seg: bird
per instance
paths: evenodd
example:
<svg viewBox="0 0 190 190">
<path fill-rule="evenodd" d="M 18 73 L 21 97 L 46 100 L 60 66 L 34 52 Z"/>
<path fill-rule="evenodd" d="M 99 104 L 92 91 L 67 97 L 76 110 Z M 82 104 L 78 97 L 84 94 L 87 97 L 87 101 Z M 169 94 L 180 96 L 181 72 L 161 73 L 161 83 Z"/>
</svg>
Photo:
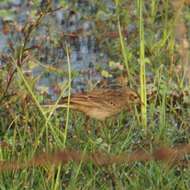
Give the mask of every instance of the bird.
<svg viewBox="0 0 190 190">
<path fill-rule="evenodd" d="M 89 118 L 93 118 L 98 120 L 103 121 L 110 117 L 115 115 L 125 110 L 131 106 L 132 105 L 141 103 L 140 96 L 135 91 L 128 87 L 123 87 L 111 88 L 107 87 L 109 88 L 100 88 L 85 92 L 80 92 L 73 94 L 71 94 L 70 98 L 67 96 L 62 98 L 56 107 L 57 108 L 64 107 L 68 107 L 74 110 L 85 113 Z M 68 97 L 70 101 L 68 105 Z"/>
</svg>

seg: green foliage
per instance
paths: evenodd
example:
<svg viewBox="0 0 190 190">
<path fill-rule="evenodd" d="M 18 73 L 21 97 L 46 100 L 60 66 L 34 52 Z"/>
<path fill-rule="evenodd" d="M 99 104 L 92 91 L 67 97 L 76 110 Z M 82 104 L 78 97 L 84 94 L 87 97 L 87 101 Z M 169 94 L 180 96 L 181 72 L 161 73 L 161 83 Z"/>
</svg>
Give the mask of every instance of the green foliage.
<svg viewBox="0 0 190 190">
<path fill-rule="evenodd" d="M 40 155 L 44 152 L 53 152 L 64 148 L 77 150 L 86 154 L 99 151 L 109 153 L 113 155 L 118 155 L 124 152 L 131 153 L 140 148 L 149 154 L 161 146 L 175 146 L 179 144 L 189 143 L 190 136 L 189 132 L 190 122 L 189 118 L 190 112 L 189 86 L 178 68 L 180 56 L 175 44 L 175 30 L 176 15 L 168 1 L 158 1 L 154 0 L 144 1 L 135 1 L 115 0 L 116 8 L 111 11 L 104 1 L 92 1 L 94 5 L 98 5 L 98 9 L 94 15 L 82 14 L 81 19 L 94 20 L 101 26 L 94 33 L 100 43 L 100 49 L 109 55 L 108 70 L 104 69 L 100 63 L 97 67 L 104 78 L 109 78 L 113 76 L 109 70 L 120 71 L 127 71 L 129 85 L 139 91 L 143 103 L 141 107 L 135 106 L 113 118 L 109 119 L 104 123 L 92 119 L 87 120 L 84 114 L 73 111 L 69 108 L 57 110 L 56 107 L 62 97 L 71 93 L 71 80 L 79 76 L 78 71 L 73 71 L 71 60 L 69 59 L 70 49 L 68 45 L 69 41 L 67 38 L 67 46 L 63 45 L 57 27 L 47 27 L 51 19 L 46 15 L 49 21 L 39 20 L 38 24 L 44 29 L 49 30 L 48 37 L 41 43 L 37 49 L 31 46 L 34 37 L 38 37 L 38 27 L 31 26 L 39 15 L 36 15 L 40 0 L 33 1 L 35 7 L 31 12 L 32 22 L 26 22 L 25 33 L 20 34 L 21 41 L 15 41 L 14 49 L 5 60 L 6 64 L 0 68 L 0 137 L 1 141 L 0 152 L 0 157 L 3 161 L 12 160 L 15 165 L 15 160 L 23 162 L 27 160 L 31 160 L 34 155 Z M 189 179 L 190 175 L 190 169 L 188 165 L 188 156 L 180 162 L 173 164 L 156 160 L 107 165 L 101 167 L 90 162 L 82 162 L 76 163 L 72 161 L 66 164 L 54 164 L 53 160 L 49 163 L 35 167 L 24 168 L 16 171 L 7 171 L 6 166 L 2 161 L 0 169 L 5 167 L 0 172 L 0 189 L 106 189 L 128 189 L 132 190 L 143 189 L 174 189 L 185 190 L 190 189 Z M 37 55 L 43 43 L 51 45 L 55 48 L 60 45 L 66 54 L 67 60 L 63 60 L 64 68 L 53 65 L 46 65 L 40 62 Z M 54 78 L 53 79 L 59 92 L 53 107 L 47 109 L 42 106 L 44 100 L 49 100 L 49 87 L 41 85 L 37 91 L 37 84 L 44 73 L 67 78 L 61 83 Z M 76 11 L 82 11 L 78 8 L 72 7 L 75 1 L 68 1 L 60 0 L 59 5 L 66 9 L 71 8 Z M 127 36 L 123 31 L 130 22 L 138 28 Z M 14 13 L 6 10 L 0 10 L 0 17 L 8 17 Z M 32 71 L 39 68 L 45 71 L 42 75 L 33 76 Z M 110 29 L 116 29 L 116 37 L 109 37 Z M 189 12 L 187 7 L 184 12 L 187 23 L 189 20 Z M 7 84 L 14 69 L 15 73 L 9 86 Z M 51 62 L 57 59 L 50 54 Z M 0 1 L 6 3 L 9 1 Z"/>
<path fill-rule="evenodd" d="M 4 18 L 5 19 L 12 18 L 14 15 L 12 11 L 10 10 L 0 10 L 0 17 Z"/>
</svg>

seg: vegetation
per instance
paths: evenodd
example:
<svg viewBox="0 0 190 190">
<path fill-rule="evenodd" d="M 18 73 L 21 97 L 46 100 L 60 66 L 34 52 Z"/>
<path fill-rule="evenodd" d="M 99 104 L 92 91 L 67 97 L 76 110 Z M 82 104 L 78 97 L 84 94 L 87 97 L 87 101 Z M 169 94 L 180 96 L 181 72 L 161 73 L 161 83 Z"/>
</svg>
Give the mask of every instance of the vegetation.
<svg viewBox="0 0 190 190">
<path fill-rule="evenodd" d="M 29 7 L 30 13 L 25 15 L 21 23 L 17 17 L 20 9 L 17 7 L 16 11 L 2 10 L 3 14 L 2 35 L 6 40 L 5 48 L 1 49 L 0 70 L 0 135 L 1 139 L 0 156 L 1 160 L 0 165 L 0 189 L 135 189 L 175 189 L 184 190 L 190 188 L 189 147 L 190 110 L 189 85 L 190 80 L 189 45 L 189 28 L 190 20 L 189 1 L 158 1 L 154 0 L 144 1 L 115 0 L 115 2 L 91 1 L 84 3 L 73 1 L 61 1 L 56 4 L 51 1 L 44 3 L 37 1 L 27 1 L 24 6 Z M 57 110 L 56 106 L 61 98 L 66 95 L 70 96 L 73 89 L 77 89 L 78 86 L 72 86 L 77 77 L 81 79 L 86 74 L 74 69 L 71 57 L 75 40 L 81 37 L 93 37 L 98 53 L 108 57 L 106 66 L 102 64 L 95 65 L 96 73 L 108 78 L 127 73 L 128 86 L 136 90 L 140 95 L 142 103 L 141 107 L 135 106 L 132 110 L 120 113 L 117 117 L 109 119 L 104 123 L 93 119 L 87 120 L 84 114 L 73 111 L 68 108 Z M 80 30 L 62 32 L 53 17 L 60 11 L 66 12 L 64 23 L 78 16 L 81 24 L 83 21 L 92 23 L 90 31 Z M 55 106 L 50 109 L 45 109 L 42 105 L 56 97 Z M 87 89 L 93 88 L 97 83 L 96 79 L 85 80 Z M 41 80 L 49 77 L 53 82 L 48 86 L 39 84 Z M 60 49 L 63 56 L 59 58 Z M 50 91 L 55 91 L 51 97 Z"/>
</svg>

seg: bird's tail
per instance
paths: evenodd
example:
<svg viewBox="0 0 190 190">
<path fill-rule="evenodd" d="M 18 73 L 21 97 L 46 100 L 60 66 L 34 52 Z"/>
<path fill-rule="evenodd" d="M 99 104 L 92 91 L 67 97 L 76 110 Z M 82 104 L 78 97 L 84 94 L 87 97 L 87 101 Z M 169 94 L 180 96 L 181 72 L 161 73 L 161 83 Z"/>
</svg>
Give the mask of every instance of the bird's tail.
<svg viewBox="0 0 190 190">
<path fill-rule="evenodd" d="M 51 108 L 55 107 L 55 109 L 62 108 L 67 108 L 68 106 L 68 97 L 63 97 L 65 98 L 62 98 L 60 102 L 57 103 L 53 102 L 46 104 L 42 105 L 43 108 Z"/>
</svg>

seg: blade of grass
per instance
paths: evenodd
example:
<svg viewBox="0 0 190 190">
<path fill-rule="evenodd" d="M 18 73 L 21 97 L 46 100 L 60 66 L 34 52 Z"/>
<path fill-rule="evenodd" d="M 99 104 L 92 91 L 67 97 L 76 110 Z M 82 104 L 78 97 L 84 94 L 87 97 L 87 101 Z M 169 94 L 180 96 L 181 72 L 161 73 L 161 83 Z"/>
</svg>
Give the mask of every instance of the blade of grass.
<svg viewBox="0 0 190 190">
<path fill-rule="evenodd" d="M 132 81 L 129 79 L 131 79 L 129 66 L 128 59 L 128 48 L 126 47 L 124 38 L 122 34 L 120 23 L 119 18 L 118 19 L 118 26 L 119 36 L 121 47 L 122 54 L 124 59 L 125 66 L 127 70 L 128 78 L 129 81 Z"/>
<path fill-rule="evenodd" d="M 147 104 L 146 87 L 146 83 L 145 60 L 144 41 L 144 24 L 143 13 L 144 1 L 142 0 L 138 0 L 139 17 L 140 17 L 139 21 L 139 25 L 140 43 L 140 81 L 141 91 L 140 89 L 141 101 L 144 103 L 142 104 L 141 105 L 141 113 L 142 125 L 144 128 L 146 134 L 147 128 Z"/>
<path fill-rule="evenodd" d="M 61 167 L 62 169 L 61 165 L 62 164 L 60 164 L 57 169 L 55 183 L 53 184 L 51 189 L 56 190 L 60 189 L 60 182 L 61 178 L 60 180 L 61 172 Z"/>
<path fill-rule="evenodd" d="M 66 46 L 66 53 L 67 57 L 68 71 L 68 101 L 67 103 L 68 107 L 67 105 L 66 120 L 66 124 L 64 134 L 64 138 L 63 143 L 64 149 L 66 145 L 67 136 L 69 121 L 70 106 L 70 102 L 71 88 L 71 71 L 70 62 L 69 51 L 67 43 Z"/>
</svg>

